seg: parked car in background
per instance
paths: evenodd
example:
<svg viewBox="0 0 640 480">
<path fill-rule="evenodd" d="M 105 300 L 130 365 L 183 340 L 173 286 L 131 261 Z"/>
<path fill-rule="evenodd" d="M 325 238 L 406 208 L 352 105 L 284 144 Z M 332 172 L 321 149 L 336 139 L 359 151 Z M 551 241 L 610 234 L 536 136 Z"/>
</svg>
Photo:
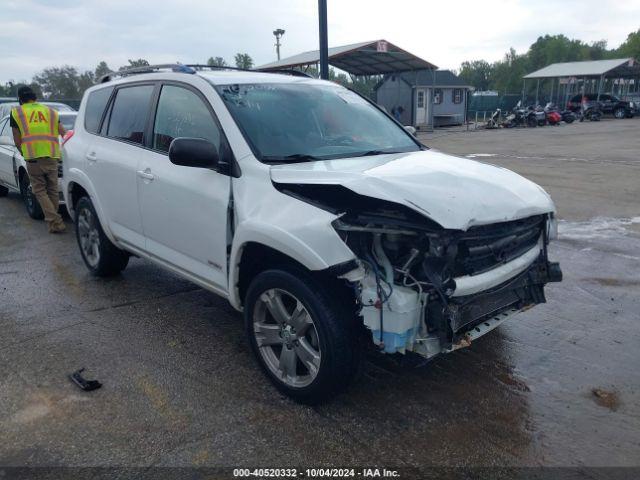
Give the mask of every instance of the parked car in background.
<svg viewBox="0 0 640 480">
<path fill-rule="evenodd" d="M 63 103 L 55 102 L 48 102 L 44 101 L 39 103 L 53 108 L 59 112 L 75 112 L 75 109 L 68 105 Z M 0 103 L 0 118 L 10 115 L 11 109 L 20 105 L 14 98 L 10 102 Z"/>
<path fill-rule="evenodd" d="M 77 116 L 78 112 L 74 111 L 59 111 L 59 120 L 63 126 L 66 131 L 70 131 L 74 129 L 75 123 Z"/>
<path fill-rule="evenodd" d="M 118 73 L 122 78 L 93 86 L 84 94 L 74 135 L 64 144 L 64 193 L 70 215 L 74 218 L 79 251 L 90 273 L 99 276 L 115 275 L 126 268 L 130 255 L 140 256 L 228 299 L 233 307 L 244 312 L 247 338 L 260 365 L 277 388 L 300 401 L 318 401 L 345 387 L 354 377 L 364 344 L 388 354 L 416 353 L 427 358 L 462 349 L 515 314 L 545 301 L 544 285 L 562 278 L 559 264 L 548 261 L 548 242 L 558 234 L 553 201 L 541 187 L 509 170 L 430 150 L 368 99 L 335 83 L 299 76 L 243 71 L 199 71 L 177 64 L 174 72 Z"/>
<path fill-rule="evenodd" d="M 8 115 L 0 119 L 0 197 L 8 195 L 9 190 L 14 190 L 22 195 L 28 214 L 35 219 L 42 219 L 44 215 L 40 206 L 32 191 L 25 161 L 19 149 L 15 147 Z M 60 121 L 66 130 L 70 132 L 74 128 L 77 112 L 73 111 L 60 111 L 59 115 Z M 63 170 L 61 162 L 58 167 L 58 177 L 62 177 Z M 64 197 L 60 190 L 59 195 L 60 203 L 64 205 Z M 63 186 L 60 181 L 59 190 Z"/>
<path fill-rule="evenodd" d="M 587 105 L 591 104 L 592 105 L 597 103 L 602 114 L 611 114 L 616 118 L 620 119 L 625 118 L 632 118 L 635 114 L 637 106 L 634 101 L 624 101 L 612 95 L 606 94 L 600 94 L 599 99 L 597 94 L 585 94 Z M 575 112 L 582 109 L 582 95 L 576 95 L 571 98 L 567 104 L 567 108 Z"/>
</svg>

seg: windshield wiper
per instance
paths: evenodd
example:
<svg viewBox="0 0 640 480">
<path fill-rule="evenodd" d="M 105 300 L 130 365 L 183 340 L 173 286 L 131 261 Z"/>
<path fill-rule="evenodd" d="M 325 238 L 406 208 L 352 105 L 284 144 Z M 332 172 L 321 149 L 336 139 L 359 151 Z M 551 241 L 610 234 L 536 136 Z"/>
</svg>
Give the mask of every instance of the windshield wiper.
<svg viewBox="0 0 640 480">
<path fill-rule="evenodd" d="M 382 150 L 369 150 L 369 151 L 354 153 L 356 154 L 349 154 L 350 157 L 359 157 L 370 156 L 387 154 L 402 153 L 406 153 L 402 151 L 398 151 L 388 150 L 390 151 Z"/>
<path fill-rule="evenodd" d="M 324 159 L 313 155 L 296 153 L 297 154 L 293 154 L 284 156 L 262 156 L 262 160 L 266 162 L 285 162 L 289 163 L 306 162 L 311 161 L 324 160 Z"/>
</svg>

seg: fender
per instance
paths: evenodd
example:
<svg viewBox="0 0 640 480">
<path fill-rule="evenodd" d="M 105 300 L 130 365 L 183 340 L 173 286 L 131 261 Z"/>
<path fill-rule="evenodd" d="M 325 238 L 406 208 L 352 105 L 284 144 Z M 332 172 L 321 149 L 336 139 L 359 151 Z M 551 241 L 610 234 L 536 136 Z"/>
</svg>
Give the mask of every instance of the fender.
<svg viewBox="0 0 640 480">
<path fill-rule="evenodd" d="M 228 283 L 229 301 L 234 308 L 241 310 L 243 306 L 236 287 L 239 277 L 239 268 L 244 248 L 248 243 L 258 243 L 274 249 L 298 262 L 310 270 L 322 270 L 334 265 L 354 259 L 355 255 L 340 238 L 336 232 L 331 228 L 336 240 L 326 247 L 332 251 L 330 255 L 323 255 L 314 249 L 302 239 L 282 228 L 256 219 L 250 219 L 240 223 L 235 230 L 229 262 Z"/>
<path fill-rule="evenodd" d="M 71 187 L 76 184 L 86 190 L 90 197 L 104 233 L 112 243 L 119 245 L 110 229 L 109 224 L 96 194 L 94 186 L 88 176 L 81 170 L 77 168 L 69 168 L 63 177 L 64 185 L 63 193 L 70 218 L 75 221 L 75 214 L 74 207 L 71 196 Z"/>
</svg>

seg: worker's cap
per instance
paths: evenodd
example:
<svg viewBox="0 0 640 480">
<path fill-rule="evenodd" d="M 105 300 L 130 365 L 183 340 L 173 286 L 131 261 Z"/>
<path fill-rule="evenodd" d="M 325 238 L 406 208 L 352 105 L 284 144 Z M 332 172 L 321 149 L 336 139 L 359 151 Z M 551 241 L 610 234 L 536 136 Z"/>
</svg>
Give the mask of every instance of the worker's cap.
<svg viewBox="0 0 640 480">
<path fill-rule="evenodd" d="M 28 86 L 23 86 L 18 89 L 18 100 L 21 104 L 32 100 L 36 101 L 36 95 L 32 88 Z"/>
</svg>

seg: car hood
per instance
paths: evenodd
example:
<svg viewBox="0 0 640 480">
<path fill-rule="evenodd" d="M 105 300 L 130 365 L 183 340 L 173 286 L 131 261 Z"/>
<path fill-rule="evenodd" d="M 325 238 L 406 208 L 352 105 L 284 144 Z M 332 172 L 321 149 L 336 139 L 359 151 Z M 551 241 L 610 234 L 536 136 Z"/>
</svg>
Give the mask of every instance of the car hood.
<svg viewBox="0 0 640 480">
<path fill-rule="evenodd" d="M 415 152 L 277 165 L 270 168 L 272 182 L 282 184 L 316 184 L 341 185 L 359 194 L 402 204 L 428 217 L 447 229 L 467 230 L 471 226 L 502 222 L 555 211 L 554 204 L 549 196 L 540 186 L 509 170 L 496 166 L 453 156 L 432 150 Z"/>
</svg>

